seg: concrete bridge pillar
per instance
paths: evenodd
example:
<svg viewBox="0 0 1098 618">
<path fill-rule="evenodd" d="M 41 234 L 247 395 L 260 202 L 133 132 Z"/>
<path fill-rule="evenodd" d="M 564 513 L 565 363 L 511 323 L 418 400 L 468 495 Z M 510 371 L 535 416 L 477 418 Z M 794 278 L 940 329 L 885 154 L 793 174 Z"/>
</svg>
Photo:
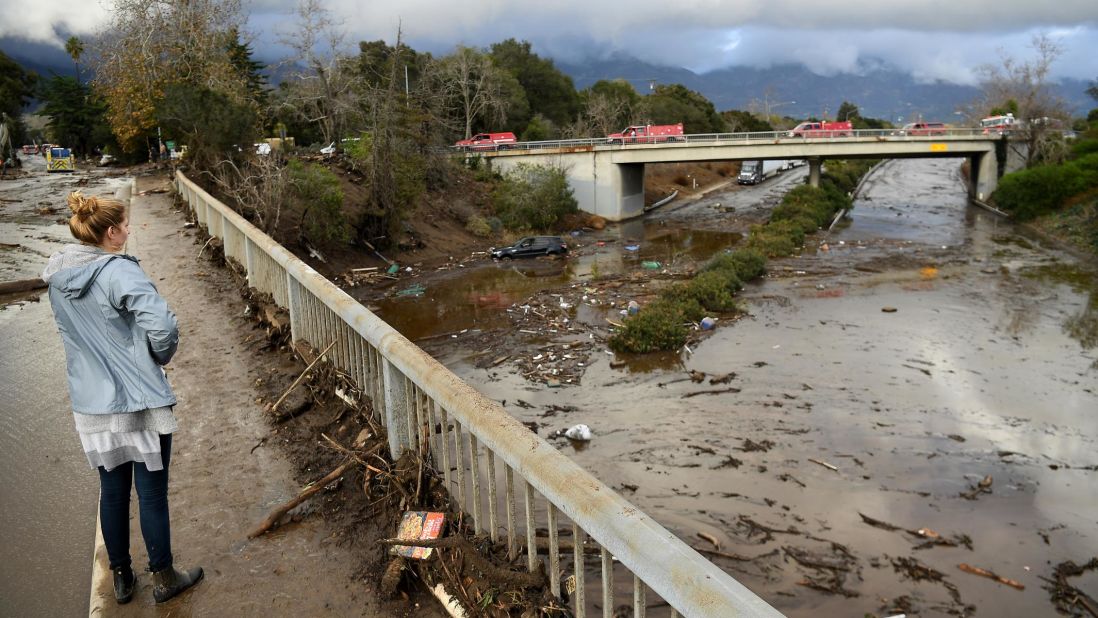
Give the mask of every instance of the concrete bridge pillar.
<svg viewBox="0 0 1098 618">
<path fill-rule="evenodd" d="M 817 157 L 808 158 L 809 172 L 809 184 L 814 187 L 818 187 L 819 186 L 822 163 L 821 159 Z"/>
<path fill-rule="evenodd" d="M 590 152 L 577 154 L 571 152 L 567 158 L 559 154 L 541 155 L 529 155 L 521 157 L 496 157 L 489 159 L 494 170 L 504 173 L 514 170 L 522 163 L 560 167 L 564 172 L 580 210 L 603 217 L 610 221 L 621 221 L 641 215 L 644 210 L 644 189 L 645 163 L 614 163 L 609 153 Z"/>
<path fill-rule="evenodd" d="M 992 151 L 976 154 L 970 158 L 970 184 L 969 189 L 970 197 L 982 201 L 986 201 L 997 187 L 998 171 L 998 162 L 996 152 Z"/>
</svg>

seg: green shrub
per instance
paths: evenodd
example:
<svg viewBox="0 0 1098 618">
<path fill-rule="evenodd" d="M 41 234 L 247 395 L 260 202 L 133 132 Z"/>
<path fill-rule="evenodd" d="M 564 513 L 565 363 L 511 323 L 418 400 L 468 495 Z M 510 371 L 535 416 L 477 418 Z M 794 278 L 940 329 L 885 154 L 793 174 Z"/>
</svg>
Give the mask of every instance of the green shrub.
<svg viewBox="0 0 1098 618">
<path fill-rule="evenodd" d="M 562 170 L 558 168 L 521 164 L 505 176 L 493 191 L 493 200 L 496 213 L 506 228 L 513 230 L 528 230 L 549 229 L 565 216 L 578 211 L 578 204 Z"/>
<path fill-rule="evenodd" d="M 288 163 L 288 175 L 293 196 L 302 209 L 301 224 L 304 235 L 312 242 L 324 244 L 347 241 L 349 235 L 343 212 L 343 194 L 338 176 L 323 166 L 294 159 Z"/>
<path fill-rule="evenodd" d="M 478 215 L 473 215 L 468 220 L 465 226 L 465 229 L 477 237 L 484 238 L 490 236 L 492 233 L 492 227 L 486 219 Z"/>
<path fill-rule="evenodd" d="M 721 253 L 710 260 L 703 268 L 703 272 L 715 270 L 728 270 L 734 273 L 740 281 L 750 281 L 760 276 L 765 272 L 766 258 L 761 252 L 750 249 L 741 249 L 736 251 Z"/>
<path fill-rule="evenodd" d="M 1009 174 L 1000 179 L 998 187 L 991 197 L 998 207 L 1011 214 L 1020 221 L 1026 221 L 1059 209 L 1065 199 L 1083 191 L 1087 188 L 1088 172 L 1076 162 L 1066 164 L 1039 166 Z"/>
<path fill-rule="evenodd" d="M 793 239 L 788 235 L 776 229 L 771 230 L 769 226 L 752 226 L 746 245 L 750 249 L 757 251 L 768 257 L 785 257 L 791 255 L 799 245 L 794 243 Z"/>
<path fill-rule="evenodd" d="M 688 331 L 686 324 L 689 320 L 686 316 L 682 304 L 657 300 L 644 307 L 638 314 L 627 319 L 621 329 L 609 338 L 608 342 L 611 349 L 618 352 L 646 353 L 656 351 L 677 349 L 685 344 Z"/>
<path fill-rule="evenodd" d="M 667 292 L 667 296 L 676 300 L 694 300 L 704 309 L 715 312 L 734 312 L 737 308 L 733 294 L 742 288 L 742 283 L 731 270 L 712 270 L 700 274 L 693 278 L 690 282 L 676 286 Z"/>
</svg>

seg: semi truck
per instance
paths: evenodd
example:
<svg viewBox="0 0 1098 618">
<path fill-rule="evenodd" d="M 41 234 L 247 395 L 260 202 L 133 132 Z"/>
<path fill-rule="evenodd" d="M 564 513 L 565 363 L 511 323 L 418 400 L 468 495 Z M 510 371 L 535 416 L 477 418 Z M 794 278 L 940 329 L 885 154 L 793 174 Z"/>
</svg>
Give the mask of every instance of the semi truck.
<svg viewBox="0 0 1098 618">
<path fill-rule="evenodd" d="M 809 121 L 801 123 L 788 133 L 789 137 L 815 138 L 826 137 L 848 137 L 853 135 L 853 130 L 852 123 L 848 121 L 837 122 L 823 121 Z"/>
<path fill-rule="evenodd" d="M 685 141 L 684 132 L 682 122 L 672 125 L 635 125 L 627 127 L 620 132 L 611 134 L 607 137 L 607 141 L 612 144 L 646 144 Z"/>
<path fill-rule="evenodd" d="M 760 183 L 767 178 L 780 173 L 784 169 L 783 164 L 786 162 L 777 160 L 749 160 L 742 162 L 740 173 L 737 179 L 737 183 L 741 185 L 754 185 Z"/>
<path fill-rule="evenodd" d="M 804 160 L 749 160 L 742 162 L 740 174 L 737 178 L 737 183 L 741 185 L 754 185 L 759 183 L 772 176 L 779 174 L 783 171 L 794 168 L 804 163 Z"/>
</svg>

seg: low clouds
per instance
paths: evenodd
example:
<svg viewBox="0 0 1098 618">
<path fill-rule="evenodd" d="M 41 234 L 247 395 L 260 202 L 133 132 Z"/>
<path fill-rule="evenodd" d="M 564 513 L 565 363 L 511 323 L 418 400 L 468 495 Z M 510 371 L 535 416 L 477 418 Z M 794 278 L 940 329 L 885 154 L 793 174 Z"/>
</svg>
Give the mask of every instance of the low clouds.
<svg viewBox="0 0 1098 618">
<path fill-rule="evenodd" d="M 974 84 L 978 65 L 997 61 L 1001 49 L 1016 57 L 1026 57 L 1031 36 L 1038 31 L 1048 32 L 1062 43 L 1066 53 L 1053 69 L 1057 75 L 1085 79 L 1098 78 L 1098 3 L 1093 0 L 1060 0 L 1050 3 L 1015 0 L 891 0 L 874 4 L 842 0 L 780 0 L 754 1 L 686 0 L 558 0 L 554 2 L 507 0 L 473 0 L 465 3 L 437 0 L 387 0 L 364 3 L 360 0 L 326 0 L 325 5 L 348 30 L 350 41 L 382 39 L 392 42 L 399 26 L 407 43 L 420 50 L 446 54 L 457 44 L 483 46 L 511 37 L 530 40 L 537 52 L 571 62 L 623 53 L 654 64 L 685 67 L 702 72 L 736 64 L 758 67 L 794 62 L 804 64 L 819 75 L 860 71 L 879 61 L 910 72 L 921 81 L 941 80 L 961 84 Z M 0 8 L 0 38 L 18 37 L 60 44 L 64 34 L 90 35 L 106 20 L 107 12 L 99 2 L 51 3 L 38 0 L 5 0 Z M 270 61 L 286 52 L 277 47 L 275 31 L 291 28 L 294 0 L 253 0 L 249 8 L 257 53 Z"/>
</svg>

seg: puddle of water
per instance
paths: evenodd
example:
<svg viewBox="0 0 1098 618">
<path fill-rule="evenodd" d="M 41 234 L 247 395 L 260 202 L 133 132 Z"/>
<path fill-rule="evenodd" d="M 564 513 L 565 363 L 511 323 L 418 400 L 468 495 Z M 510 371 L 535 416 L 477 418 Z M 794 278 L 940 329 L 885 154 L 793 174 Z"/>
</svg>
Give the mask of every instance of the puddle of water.
<svg viewBox="0 0 1098 618">
<path fill-rule="evenodd" d="M 737 243 L 740 234 L 665 228 L 661 226 L 645 227 L 642 222 L 634 222 L 600 234 L 587 234 L 571 239 L 582 246 L 566 259 L 543 258 L 482 263 L 433 278 L 428 283 L 401 282 L 386 299 L 366 301 L 380 317 L 410 339 L 417 340 L 477 328 L 489 329 L 498 327 L 507 309 L 544 290 L 584 281 L 596 277 L 620 274 L 645 269 L 644 262 L 659 262 L 661 268 L 669 266 L 680 267 L 704 261 L 714 254 Z M 636 251 L 625 249 L 636 246 Z"/>
</svg>

